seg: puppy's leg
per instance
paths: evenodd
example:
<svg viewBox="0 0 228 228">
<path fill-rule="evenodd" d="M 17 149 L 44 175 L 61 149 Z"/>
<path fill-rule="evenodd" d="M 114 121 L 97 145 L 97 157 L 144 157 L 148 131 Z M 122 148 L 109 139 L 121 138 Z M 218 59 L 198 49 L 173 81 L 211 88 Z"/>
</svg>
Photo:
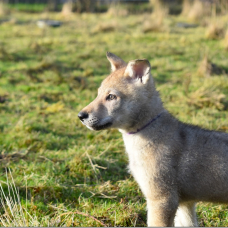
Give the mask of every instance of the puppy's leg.
<svg viewBox="0 0 228 228">
<path fill-rule="evenodd" d="M 193 226 L 197 227 L 198 225 L 197 218 L 195 210 L 195 203 L 193 202 L 186 202 L 184 203 L 180 203 L 180 204 L 177 210 L 174 223 L 176 227 L 182 227 L 184 226 L 189 227 L 193 227 Z"/>
<path fill-rule="evenodd" d="M 174 217 L 178 206 L 178 201 L 174 199 L 170 199 L 154 200 L 147 199 L 147 205 L 148 213 L 147 211 L 148 218 L 147 223 L 149 227 L 167 227 L 173 226 L 174 221 Z"/>
</svg>

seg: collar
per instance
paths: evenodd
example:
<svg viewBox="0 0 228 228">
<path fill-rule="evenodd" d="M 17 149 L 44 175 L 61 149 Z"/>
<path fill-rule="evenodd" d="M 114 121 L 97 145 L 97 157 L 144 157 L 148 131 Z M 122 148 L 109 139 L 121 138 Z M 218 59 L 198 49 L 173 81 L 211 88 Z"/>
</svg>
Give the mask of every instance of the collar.
<svg viewBox="0 0 228 228">
<path fill-rule="evenodd" d="M 155 117 L 149 122 L 145 125 L 142 127 L 138 129 L 134 132 L 129 132 L 126 134 L 135 134 L 141 131 L 147 127 L 153 122 L 159 118 L 162 114 L 164 112 L 162 112 Z"/>
</svg>

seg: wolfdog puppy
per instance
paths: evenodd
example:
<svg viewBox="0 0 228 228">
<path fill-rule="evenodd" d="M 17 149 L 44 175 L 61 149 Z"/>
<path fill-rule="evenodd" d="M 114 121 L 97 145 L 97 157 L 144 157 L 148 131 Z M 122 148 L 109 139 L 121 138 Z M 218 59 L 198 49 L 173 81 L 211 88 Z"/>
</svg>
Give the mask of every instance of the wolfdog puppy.
<svg viewBox="0 0 228 228">
<path fill-rule="evenodd" d="M 131 172 L 141 189 L 146 198 L 148 213 L 148 226 L 197 226 L 197 220 L 195 210 L 195 202 L 202 201 L 228 203 L 228 134 L 214 131 L 206 130 L 196 126 L 186 124 L 179 121 L 170 114 L 164 107 L 155 86 L 154 80 L 150 72 L 151 70 L 150 63 L 145 59 L 139 59 L 130 61 L 127 65 L 122 59 L 111 53 L 107 53 L 107 57 L 111 65 L 112 72 L 102 83 L 99 89 L 97 98 L 82 110 L 78 115 L 82 123 L 92 130 L 101 130 L 111 128 L 117 128 L 122 134 L 129 160 L 129 167 Z"/>
</svg>

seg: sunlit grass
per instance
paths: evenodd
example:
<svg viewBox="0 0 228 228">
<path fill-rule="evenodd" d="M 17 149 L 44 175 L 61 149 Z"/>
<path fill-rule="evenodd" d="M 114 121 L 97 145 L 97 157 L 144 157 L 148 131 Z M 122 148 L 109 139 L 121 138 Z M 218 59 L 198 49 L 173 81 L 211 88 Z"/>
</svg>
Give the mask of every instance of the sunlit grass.
<svg viewBox="0 0 228 228">
<path fill-rule="evenodd" d="M 146 58 L 151 62 L 153 75 L 165 106 L 172 114 L 183 121 L 199 125 L 206 128 L 228 132 L 227 117 L 228 100 L 227 51 L 222 40 L 207 39 L 205 35 L 207 28 L 201 27 L 185 29 L 176 27 L 177 22 L 182 21 L 181 17 L 163 15 L 162 22 L 164 28 L 144 33 L 143 28 L 145 21 L 152 15 L 128 15 L 116 16 L 109 13 L 102 14 L 75 14 L 65 20 L 60 13 L 49 13 L 49 19 L 63 20 L 62 27 L 39 29 L 34 22 L 46 15 L 14 13 L 16 21 L 12 23 L 2 23 L 0 29 L 0 116 L 0 165 L 2 172 L 0 179 L 7 183 L 5 167 L 10 168 L 14 179 L 16 192 L 20 199 L 16 200 L 15 209 L 21 207 L 25 218 L 24 226 L 104 226 L 146 226 L 146 203 L 141 191 L 127 170 L 127 159 L 120 133 L 116 130 L 93 132 L 84 127 L 77 118 L 77 113 L 86 105 L 96 97 L 98 85 L 110 73 L 110 67 L 105 55 L 106 51 L 111 51 L 127 61 L 138 58 Z M 207 226 L 218 225 L 227 226 L 226 213 L 226 206 L 215 206 L 217 210 L 211 209 L 211 204 L 200 203 L 198 209 L 200 225 Z M 218 66 L 219 71 L 207 71 L 207 66 L 211 67 Z M 207 57 L 206 68 L 202 63 L 206 52 Z M 4 193 L 9 190 L 2 184 Z M 8 219 L 11 226 L 17 225 Z M 1 225 L 6 225 L 6 220 L 2 220 Z M 30 221 L 27 212 L 34 220 Z M 204 69 L 199 73 L 200 65 Z"/>
</svg>

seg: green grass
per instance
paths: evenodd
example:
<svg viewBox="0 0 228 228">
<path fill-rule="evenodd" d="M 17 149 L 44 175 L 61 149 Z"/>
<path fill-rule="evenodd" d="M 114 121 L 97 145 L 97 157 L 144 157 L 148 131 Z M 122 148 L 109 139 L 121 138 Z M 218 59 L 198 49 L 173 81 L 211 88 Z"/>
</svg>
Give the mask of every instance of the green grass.
<svg viewBox="0 0 228 228">
<path fill-rule="evenodd" d="M 24 12 L 37 13 L 43 12 L 46 8 L 47 10 L 47 4 L 34 4 L 22 3 L 18 3 L 16 4 L 10 4 L 6 5 L 8 6 L 10 10 L 11 9 Z"/>
<path fill-rule="evenodd" d="M 176 28 L 175 24 L 182 19 L 174 16 L 165 18 L 166 29 L 162 32 L 144 34 L 141 28 L 146 15 L 119 17 L 113 17 L 107 14 L 100 15 L 88 14 L 76 15 L 67 21 L 58 14 L 49 14 L 49 18 L 63 20 L 62 27 L 39 29 L 34 22 L 41 15 L 16 13 L 13 17 L 25 23 L 1 23 L 0 28 L 0 147 L 1 154 L 0 159 L 0 180 L 6 183 L 6 168 L 11 170 L 15 184 L 19 190 L 21 205 L 34 219 L 31 223 L 25 211 L 26 225 L 59 226 L 102 226 L 102 223 L 111 226 L 146 226 L 146 203 L 141 191 L 127 170 L 128 161 L 120 133 L 116 130 L 93 132 L 84 127 L 77 118 L 78 112 L 96 97 L 97 89 L 102 80 L 109 74 L 110 66 L 105 55 L 106 51 L 113 52 L 127 61 L 138 58 L 146 58 L 151 62 L 153 75 L 165 106 L 173 115 L 185 122 L 196 124 L 206 128 L 228 132 L 228 78 L 227 74 L 228 54 L 221 40 L 209 40 L 205 38 L 206 28 L 202 27 L 191 29 Z M 200 203 L 197 209 L 200 226 L 228 226 L 227 215 L 228 206 Z M 198 66 L 206 53 L 212 62 L 222 69 L 223 73 L 206 77 L 197 74 Z M 98 29 L 104 22 L 106 27 L 111 26 L 110 30 Z M 2 184 L 4 191 L 8 192 L 6 185 Z"/>
</svg>

